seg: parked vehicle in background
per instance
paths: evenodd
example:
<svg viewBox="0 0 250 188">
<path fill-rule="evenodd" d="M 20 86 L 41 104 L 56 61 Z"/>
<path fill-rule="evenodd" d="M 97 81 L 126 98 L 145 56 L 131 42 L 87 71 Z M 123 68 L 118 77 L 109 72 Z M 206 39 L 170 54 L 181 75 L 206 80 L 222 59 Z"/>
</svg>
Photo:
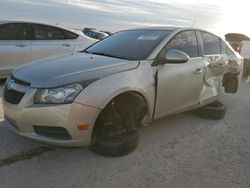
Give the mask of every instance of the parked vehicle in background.
<svg viewBox="0 0 250 188">
<path fill-rule="evenodd" d="M 238 33 L 229 33 L 225 35 L 226 42 L 227 40 L 229 43 L 236 52 L 237 48 L 239 45 L 241 41 L 247 40 L 249 39 L 246 35 Z"/>
<path fill-rule="evenodd" d="M 81 31 L 85 34 L 89 32 L 89 31 L 96 30 L 96 28 L 85 28 Z"/>
<path fill-rule="evenodd" d="M 250 75 L 250 41 L 242 41 L 239 45 L 237 49 L 237 50 L 244 59 L 244 70 L 246 75 Z"/>
<path fill-rule="evenodd" d="M 98 40 L 101 40 L 111 35 L 112 35 L 112 33 L 108 31 L 100 31 L 95 28 L 84 28 L 82 31 L 85 35 Z"/>
<path fill-rule="evenodd" d="M 209 108 L 203 109 L 201 113 L 215 109 L 225 110 L 218 101 L 222 86 L 226 93 L 237 93 L 242 74 L 243 62 L 242 57 L 237 53 L 222 39 L 217 36 L 202 30 L 191 28 L 165 27 L 154 27 L 128 30 L 116 33 L 81 52 L 46 59 L 27 64 L 14 70 L 5 85 L 3 100 L 4 112 L 7 126 L 20 135 L 48 143 L 67 146 L 89 146 L 95 152 L 103 155 L 114 156 L 127 154 L 137 147 L 139 136 L 139 130 L 143 122 L 147 123 L 165 116 L 203 107 L 210 104 Z M 220 114 L 212 117 L 216 119 L 221 118 L 224 113 Z"/>
<path fill-rule="evenodd" d="M 96 40 L 90 38 L 78 31 L 65 28 L 57 26 L 47 24 L 32 22 L 23 22 L 5 21 L 0 23 L 0 78 L 4 78 L 8 76 L 12 70 L 18 66 L 30 61 L 36 60 L 41 58 L 53 56 L 60 54 L 72 52 L 80 51 L 84 49 L 92 44 L 96 42 Z"/>
<path fill-rule="evenodd" d="M 84 35 L 88 35 L 86 36 L 90 37 L 94 39 L 101 40 L 109 36 L 108 34 L 100 31 L 99 31 L 92 30 L 88 32 Z"/>
</svg>

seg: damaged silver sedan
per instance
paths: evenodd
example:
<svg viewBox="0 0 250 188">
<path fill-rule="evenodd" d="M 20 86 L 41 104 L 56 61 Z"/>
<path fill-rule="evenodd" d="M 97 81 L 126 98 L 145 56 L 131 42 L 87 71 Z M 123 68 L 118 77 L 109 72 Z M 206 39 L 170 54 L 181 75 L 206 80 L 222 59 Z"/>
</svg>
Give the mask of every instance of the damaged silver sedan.
<svg viewBox="0 0 250 188">
<path fill-rule="evenodd" d="M 217 102 L 222 86 L 226 93 L 237 93 L 242 74 L 243 60 L 224 40 L 213 34 L 202 30 L 191 28 L 161 27 L 154 27 L 121 31 L 97 43 L 81 52 L 68 54 L 33 62 L 20 67 L 12 72 L 5 85 L 3 102 L 5 118 L 10 128 L 17 133 L 26 137 L 47 143 L 65 146 L 89 146 L 95 152 L 103 155 L 116 156 L 129 153 L 137 146 L 139 138 L 139 130 L 142 124 L 173 114 L 189 110 L 200 109 Z"/>
</svg>

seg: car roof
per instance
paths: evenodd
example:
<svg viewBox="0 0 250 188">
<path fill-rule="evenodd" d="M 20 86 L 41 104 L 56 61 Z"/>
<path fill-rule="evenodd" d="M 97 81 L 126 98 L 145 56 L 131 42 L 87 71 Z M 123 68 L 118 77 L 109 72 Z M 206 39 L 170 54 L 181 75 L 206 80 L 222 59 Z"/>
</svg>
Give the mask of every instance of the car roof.
<svg viewBox="0 0 250 188">
<path fill-rule="evenodd" d="M 173 26 L 156 26 L 154 27 L 143 27 L 131 29 L 127 29 L 127 31 L 132 30 L 156 30 L 175 31 L 189 30 L 193 30 L 204 31 L 209 33 L 211 32 L 198 28 L 193 27 L 189 27 Z"/>
<path fill-rule="evenodd" d="M 82 35 L 80 34 L 82 33 L 77 30 L 72 29 L 60 26 L 47 23 L 43 22 L 29 21 L 17 21 L 7 20 L 3 20 L 5 21 L 0 21 L 0 25 L 4 24 L 13 23 L 20 23 L 33 24 L 37 24 L 49 26 L 55 27 L 69 31 L 79 35 Z"/>
<path fill-rule="evenodd" d="M 143 27 L 131 29 L 123 30 L 124 31 L 129 31 L 144 30 L 153 30 L 166 31 L 179 32 L 189 30 L 193 30 L 197 31 L 206 32 L 216 36 L 220 38 L 221 38 L 221 37 L 217 35 L 212 32 L 202 29 L 194 27 L 190 27 L 174 26 L 157 26 L 153 27 Z"/>
<path fill-rule="evenodd" d="M 128 30 L 169 30 L 167 31 L 172 30 L 176 30 L 184 27 L 180 27 L 168 26 L 156 26 L 152 27 L 142 27 L 131 29 Z"/>
</svg>

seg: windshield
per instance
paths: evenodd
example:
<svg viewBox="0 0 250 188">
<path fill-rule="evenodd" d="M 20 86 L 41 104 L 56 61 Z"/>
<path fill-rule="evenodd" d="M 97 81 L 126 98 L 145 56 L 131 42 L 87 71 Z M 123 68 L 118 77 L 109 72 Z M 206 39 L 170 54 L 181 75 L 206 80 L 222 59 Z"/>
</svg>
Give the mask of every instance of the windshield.
<svg viewBox="0 0 250 188">
<path fill-rule="evenodd" d="M 86 50 L 84 52 L 89 53 L 101 55 L 118 58 L 129 60 L 145 60 L 159 44 L 161 41 L 171 33 L 171 31 L 165 30 L 133 30 L 129 31 L 125 31 L 119 32 L 103 40 L 92 46 Z"/>
</svg>

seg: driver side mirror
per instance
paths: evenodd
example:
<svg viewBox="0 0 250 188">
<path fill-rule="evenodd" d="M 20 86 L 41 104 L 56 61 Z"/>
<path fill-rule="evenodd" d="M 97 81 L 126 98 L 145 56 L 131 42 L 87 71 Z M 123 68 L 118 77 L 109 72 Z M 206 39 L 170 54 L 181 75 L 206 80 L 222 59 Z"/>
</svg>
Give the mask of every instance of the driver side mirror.
<svg viewBox="0 0 250 188">
<path fill-rule="evenodd" d="M 164 59 L 161 64 L 168 64 L 166 63 L 173 64 L 178 64 L 185 63 L 189 60 L 189 56 L 185 53 L 181 51 L 177 50 L 169 50 L 165 56 Z"/>
</svg>

